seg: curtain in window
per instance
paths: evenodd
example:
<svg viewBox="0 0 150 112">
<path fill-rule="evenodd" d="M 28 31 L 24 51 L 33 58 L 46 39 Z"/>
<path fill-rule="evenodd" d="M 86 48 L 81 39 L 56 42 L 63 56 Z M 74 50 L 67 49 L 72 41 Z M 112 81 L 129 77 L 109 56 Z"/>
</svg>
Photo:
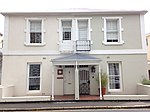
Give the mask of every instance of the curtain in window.
<svg viewBox="0 0 150 112">
<path fill-rule="evenodd" d="M 29 67 L 29 90 L 40 90 L 40 64 L 30 64 Z"/>
<path fill-rule="evenodd" d="M 62 27 L 72 27 L 72 21 L 62 21 Z"/>
<path fill-rule="evenodd" d="M 109 65 L 109 85 L 110 89 L 120 89 L 120 78 L 119 67 L 119 63 L 111 63 L 107 64 Z"/>
<path fill-rule="evenodd" d="M 42 21 L 40 20 L 31 20 L 30 23 L 30 43 L 42 43 L 42 31 L 41 33 L 42 29 Z"/>
<path fill-rule="evenodd" d="M 79 20 L 78 23 L 78 30 L 79 34 L 78 32 L 79 36 L 79 40 L 87 40 L 88 36 L 88 21 L 86 20 Z"/>
<path fill-rule="evenodd" d="M 107 20 L 106 22 L 107 36 L 107 40 L 112 40 L 113 43 L 113 40 L 118 40 L 118 20 Z"/>
<path fill-rule="evenodd" d="M 30 32 L 41 32 L 41 21 L 30 21 Z"/>
</svg>

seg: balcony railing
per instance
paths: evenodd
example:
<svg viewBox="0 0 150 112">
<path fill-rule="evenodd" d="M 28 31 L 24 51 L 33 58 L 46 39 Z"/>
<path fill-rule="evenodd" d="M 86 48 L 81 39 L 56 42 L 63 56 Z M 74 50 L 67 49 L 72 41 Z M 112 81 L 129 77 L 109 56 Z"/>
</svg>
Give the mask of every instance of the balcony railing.
<svg viewBox="0 0 150 112">
<path fill-rule="evenodd" d="M 59 50 L 64 53 L 67 52 L 65 53 L 72 52 L 74 51 L 74 41 L 70 40 L 66 40 L 64 41 L 60 41 L 59 46 L 60 46 Z"/>
<path fill-rule="evenodd" d="M 90 51 L 91 49 L 91 41 L 89 40 L 77 40 L 76 43 L 76 51 Z"/>
</svg>

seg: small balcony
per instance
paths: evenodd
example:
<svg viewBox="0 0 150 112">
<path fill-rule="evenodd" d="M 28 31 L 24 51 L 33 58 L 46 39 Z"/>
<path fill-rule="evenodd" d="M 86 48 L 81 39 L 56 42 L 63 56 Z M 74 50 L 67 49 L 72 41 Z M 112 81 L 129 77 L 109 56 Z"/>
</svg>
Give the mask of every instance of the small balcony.
<svg viewBox="0 0 150 112">
<path fill-rule="evenodd" d="M 65 53 L 69 53 L 78 51 L 78 52 L 82 51 L 80 52 L 85 52 L 83 51 L 87 52 L 91 50 L 91 41 L 89 40 L 78 40 L 74 41 L 70 40 L 66 40 L 64 41 L 60 41 L 59 44 L 59 48 L 60 52 Z"/>
<path fill-rule="evenodd" d="M 65 53 L 67 53 L 74 52 L 74 48 L 75 50 L 74 45 L 74 41 L 70 40 L 62 40 L 64 41 L 60 41 L 59 44 L 59 48 L 60 52 Z"/>
<path fill-rule="evenodd" d="M 91 41 L 89 40 L 76 40 L 76 51 L 90 51 L 91 49 Z"/>
</svg>

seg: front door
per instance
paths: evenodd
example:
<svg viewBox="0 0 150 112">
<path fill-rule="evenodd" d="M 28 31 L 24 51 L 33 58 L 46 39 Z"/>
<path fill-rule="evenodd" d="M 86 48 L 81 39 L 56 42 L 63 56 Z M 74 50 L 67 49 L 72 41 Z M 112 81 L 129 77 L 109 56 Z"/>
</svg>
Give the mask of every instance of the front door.
<svg viewBox="0 0 150 112">
<path fill-rule="evenodd" d="M 64 94 L 74 94 L 74 92 L 75 90 L 74 91 L 75 87 L 74 80 L 75 76 L 75 72 L 74 68 L 65 68 L 64 75 Z"/>
<path fill-rule="evenodd" d="M 79 70 L 79 94 L 82 95 L 89 95 L 90 93 L 90 83 L 89 70 L 86 70 L 82 69 L 84 70 Z"/>
</svg>

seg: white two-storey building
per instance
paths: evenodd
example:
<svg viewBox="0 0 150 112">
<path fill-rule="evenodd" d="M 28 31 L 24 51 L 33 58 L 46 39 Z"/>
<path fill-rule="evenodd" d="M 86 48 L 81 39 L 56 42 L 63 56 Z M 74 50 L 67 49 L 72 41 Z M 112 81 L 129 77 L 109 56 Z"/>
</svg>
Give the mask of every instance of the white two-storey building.
<svg viewBox="0 0 150 112">
<path fill-rule="evenodd" d="M 97 95 L 101 98 L 102 96 L 100 91 L 100 96 L 97 88 L 102 84 L 95 81 L 97 77 L 106 72 L 108 76 L 107 95 L 137 95 L 137 83 L 141 82 L 143 76 L 147 76 L 147 71 L 146 48 L 144 26 L 144 14 L 148 11 L 114 11 L 92 10 L 56 10 L 58 11 L 42 12 L 10 12 L 2 13 L 5 17 L 5 27 L 3 51 L 3 56 L 2 79 L 1 81 L 2 87 L 1 91 L 2 97 L 20 97 L 27 96 L 33 98 L 36 96 L 44 96 L 50 96 L 52 100 L 55 100 L 55 96 L 59 96 L 70 95 L 74 96 L 74 99 L 79 100 L 81 95 Z"/>
</svg>

